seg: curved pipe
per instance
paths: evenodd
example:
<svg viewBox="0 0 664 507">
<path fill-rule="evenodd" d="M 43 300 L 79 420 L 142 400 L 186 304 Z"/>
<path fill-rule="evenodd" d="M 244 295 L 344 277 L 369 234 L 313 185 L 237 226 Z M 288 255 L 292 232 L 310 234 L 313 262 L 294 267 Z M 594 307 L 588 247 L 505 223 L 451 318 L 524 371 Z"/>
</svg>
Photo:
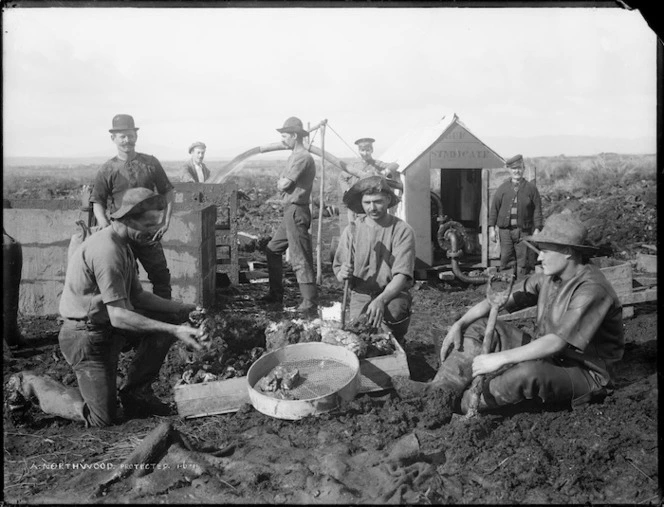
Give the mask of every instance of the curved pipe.
<svg viewBox="0 0 664 507">
<path fill-rule="evenodd" d="M 465 275 L 460 269 L 458 262 L 458 258 L 462 254 L 462 250 L 458 248 L 458 242 L 457 232 L 454 228 L 450 228 L 445 234 L 450 243 L 450 249 L 447 253 L 448 258 L 450 258 L 453 272 L 456 277 L 463 282 L 471 284 L 484 284 L 490 277 L 486 275 L 472 276 Z"/>
<path fill-rule="evenodd" d="M 291 149 L 279 142 L 258 146 L 250 149 L 233 158 L 233 159 L 214 173 L 208 181 L 211 183 L 221 183 L 239 169 L 239 164 L 248 158 L 258 154 Z M 305 148 L 311 153 L 321 158 L 349 174 L 361 178 L 362 174 L 351 171 L 346 163 L 328 152 L 326 152 L 324 157 L 321 149 L 312 145 L 304 144 Z M 403 189 L 403 185 L 395 180 L 392 186 L 399 189 Z"/>
</svg>

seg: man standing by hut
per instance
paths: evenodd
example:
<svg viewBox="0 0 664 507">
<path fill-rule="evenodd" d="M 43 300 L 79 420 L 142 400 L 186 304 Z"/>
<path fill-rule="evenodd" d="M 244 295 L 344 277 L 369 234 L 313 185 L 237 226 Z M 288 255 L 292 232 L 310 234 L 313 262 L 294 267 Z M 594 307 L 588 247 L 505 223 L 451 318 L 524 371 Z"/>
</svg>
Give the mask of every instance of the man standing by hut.
<svg viewBox="0 0 664 507">
<path fill-rule="evenodd" d="M 517 276 L 522 277 L 534 268 L 535 256 L 522 240 L 524 236 L 539 232 L 543 225 L 543 220 L 540 195 L 535 185 L 522 177 L 525 169 L 523 157 L 520 153 L 506 161 L 506 166 L 511 170 L 511 178 L 500 185 L 497 189 L 490 207 L 488 224 L 491 241 L 496 242 L 496 228 L 500 244 L 500 266 L 501 270 L 513 268 L 516 262 Z"/>
<path fill-rule="evenodd" d="M 206 150 L 206 145 L 202 142 L 198 141 L 191 144 L 188 151 L 190 155 L 190 159 L 186 161 L 182 168 L 180 178 L 182 182 L 194 182 L 203 183 L 210 177 L 210 171 L 204 163 L 203 161 Z"/>
<path fill-rule="evenodd" d="M 413 284 L 415 261 L 415 237 L 412 228 L 401 219 L 388 213 L 388 209 L 398 204 L 399 200 L 385 178 L 376 175 L 358 180 L 345 194 L 343 200 L 350 210 L 361 215 L 343 230 L 333 263 L 333 270 L 339 281 L 350 280 L 351 295 L 350 300 L 350 320 L 366 312 L 369 322 L 377 328 L 384 322 L 398 341 L 403 340 L 409 326 L 412 300 L 409 291 Z"/>
<path fill-rule="evenodd" d="M 124 194 L 131 188 L 143 187 L 155 191 L 165 197 L 167 203 L 163 223 L 156 231 L 150 243 L 132 244 L 134 255 L 144 268 L 153 287 L 153 293 L 165 299 L 171 299 L 171 277 L 160 241 L 168 229 L 173 211 L 174 198 L 173 187 L 159 161 L 153 156 L 135 152 L 135 146 L 138 136 L 133 117 L 126 114 L 118 114 L 112 119 L 111 138 L 117 149 L 117 155 L 102 165 L 96 177 L 90 201 L 93 205 L 93 209 L 98 225 L 104 228 L 111 224 L 107 213 L 113 213 L 120 208 Z"/>
<path fill-rule="evenodd" d="M 361 178 L 367 177 L 373 175 L 382 176 L 389 179 L 397 179 L 398 163 L 386 163 L 373 158 L 373 145 L 375 139 L 366 137 L 356 140 L 355 143 L 358 147 L 360 158 L 351 162 L 348 167 L 348 172 L 341 172 L 339 176 L 340 186 L 343 195 L 349 188 Z M 357 214 L 349 209 L 347 214 L 348 220 L 340 217 L 340 227 L 342 232 L 348 222 L 355 220 Z"/>
<path fill-rule="evenodd" d="M 266 253 L 268 267 L 270 290 L 264 301 L 282 304 L 284 296 L 282 254 L 289 248 L 291 264 L 298 282 L 302 301 L 296 310 L 304 317 L 317 317 L 317 290 L 313 265 L 313 254 L 312 241 L 309 229 L 311 222 L 311 213 L 309 207 L 312 188 L 316 173 L 316 167 L 313 158 L 305 148 L 303 142 L 308 133 L 303 127 L 301 120 L 296 117 L 289 117 L 281 128 L 276 130 L 281 133 L 282 143 L 292 151 L 285 170 L 280 176 L 277 185 L 285 205 L 283 219 L 267 246 Z"/>
</svg>

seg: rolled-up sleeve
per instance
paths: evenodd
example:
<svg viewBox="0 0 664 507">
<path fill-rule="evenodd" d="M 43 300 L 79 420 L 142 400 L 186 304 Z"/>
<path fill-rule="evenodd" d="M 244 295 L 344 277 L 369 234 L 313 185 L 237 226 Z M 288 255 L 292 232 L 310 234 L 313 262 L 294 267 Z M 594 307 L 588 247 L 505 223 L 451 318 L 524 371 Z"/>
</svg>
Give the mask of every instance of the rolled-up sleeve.
<svg viewBox="0 0 664 507">
<path fill-rule="evenodd" d="M 395 237 L 392 247 L 392 253 L 394 257 L 394 261 L 392 265 L 391 272 L 393 277 L 398 274 L 402 274 L 412 279 L 414 278 L 415 256 L 415 238 L 413 230 L 409 226 L 405 226 Z"/>
</svg>

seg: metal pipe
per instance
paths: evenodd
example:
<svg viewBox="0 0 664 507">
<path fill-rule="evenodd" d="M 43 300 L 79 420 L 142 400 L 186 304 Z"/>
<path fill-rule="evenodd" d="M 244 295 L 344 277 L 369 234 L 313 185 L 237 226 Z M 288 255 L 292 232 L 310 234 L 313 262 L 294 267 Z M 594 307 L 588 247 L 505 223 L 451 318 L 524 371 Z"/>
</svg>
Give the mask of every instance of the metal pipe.
<svg viewBox="0 0 664 507">
<path fill-rule="evenodd" d="M 455 276 L 460 280 L 466 283 L 473 284 L 482 284 L 491 278 L 487 275 L 473 276 L 465 275 L 461 270 L 458 263 L 458 257 L 462 255 L 462 250 L 458 248 L 458 242 L 457 232 L 454 228 L 450 228 L 445 234 L 450 243 L 450 249 L 447 253 L 447 257 L 451 259 L 452 270 Z"/>
</svg>

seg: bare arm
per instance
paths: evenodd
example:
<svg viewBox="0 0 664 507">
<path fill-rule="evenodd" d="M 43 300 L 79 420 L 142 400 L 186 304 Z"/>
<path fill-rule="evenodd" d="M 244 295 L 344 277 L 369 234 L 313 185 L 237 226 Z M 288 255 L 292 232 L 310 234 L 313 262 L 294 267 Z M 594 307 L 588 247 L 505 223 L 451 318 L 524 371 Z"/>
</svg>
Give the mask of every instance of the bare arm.
<svg viewBox="0 0 664 507">
<path fill-rule="evenodd" d="M 97 202 L 93 202 L 93 211 L 97 221 L 98 225 L 104 228 L 110 225 L 110 222 L 106 215 L 106 208 L 102 204 Z"/>
<path fill-rule="evenodd" d="M 173 211 L 174 203 L 174 190 L 170 189 L 164 196 L 167 202 L 166 210 L 164 218 L 164 223 L 161 228 L 157 231 L 153 237 L 153 241 L 159 241 L 167 231 L 169 227 Z"/>
<path fill-rule="evenodd" d="M 177 301 L 165 299 L 150 292 L 146 291 L 142 291 L 131 300 L 134 302 L 136 307 L 145 310 L 162 312 L 163 313 L 169 313 L 190 312 L 196 309 L 196 305 L 192 304 L 182 303 Z"/>
<path fill-rule="evenodd" d="M 283 192 L 287 191 L 295 185 L 294 181 L 288 178 L 283 177 L 278 180 L 277 185 L 278 190 Z"/>
<path fill-rule="evenodd" d="M 547 334 L 525 345 L 503 351 L 487 354 L 480 354 L 473 359 L 472 370 L 473 376 L 490 373 L 496 371 L 506 365 L 518 363 L 526 361 L 547 358 L 565 349 L 567 342 L 555 334 Z"/>
<path fill-rule="evenodd" d="M 148 318 L 127 308 L 126 304 L 126 300 L 119 300 L 106 305 L 112 327 L 129 331 L 165 333 L 173 336 L 188 345 L 198 350 L 202 349 L 195 338 L 198 336 L 198 329 L 189 326 L 181 325 L 175 325 Z"/>
</svg>

